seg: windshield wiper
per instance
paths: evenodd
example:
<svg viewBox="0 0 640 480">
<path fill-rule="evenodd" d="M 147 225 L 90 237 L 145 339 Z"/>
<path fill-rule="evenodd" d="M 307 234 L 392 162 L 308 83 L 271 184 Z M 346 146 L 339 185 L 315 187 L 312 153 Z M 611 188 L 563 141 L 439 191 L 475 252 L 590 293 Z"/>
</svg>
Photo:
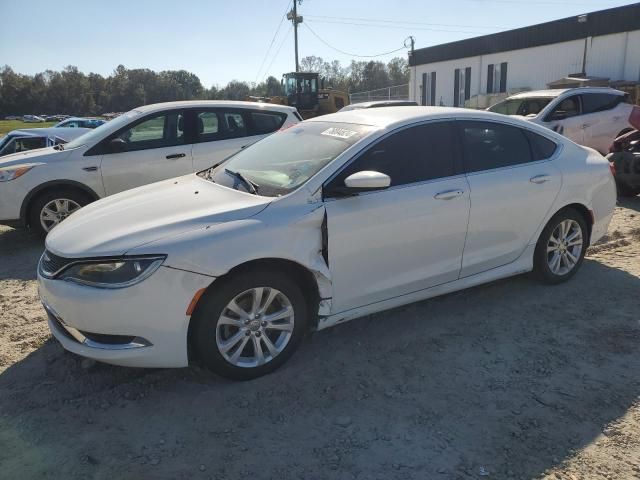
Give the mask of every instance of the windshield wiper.
<svg viewBox="0 0 640 480">
<path fill-rule="evenodd" d="M 257 192 L 260 187 L 259 185 L 246 178 L 242 173 L 225 168 L 225 172 L 235 177 L 241 181 L 247 188 L 250 193 L 257 195 Z"/>
</svg>

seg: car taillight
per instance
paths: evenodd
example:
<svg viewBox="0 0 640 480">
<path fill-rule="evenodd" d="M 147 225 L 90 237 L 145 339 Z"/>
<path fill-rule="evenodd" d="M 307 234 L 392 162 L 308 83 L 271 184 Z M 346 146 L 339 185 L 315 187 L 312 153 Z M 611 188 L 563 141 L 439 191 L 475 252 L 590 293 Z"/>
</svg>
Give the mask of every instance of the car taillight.
<svg viewBox="0 0 640 480">
<path fill-rule="evenodd" d="M 611 173 L 615 178 L 616 174 L 615 166 L 614 162 L 609 162 L 609 165 Z"/>
</svg>

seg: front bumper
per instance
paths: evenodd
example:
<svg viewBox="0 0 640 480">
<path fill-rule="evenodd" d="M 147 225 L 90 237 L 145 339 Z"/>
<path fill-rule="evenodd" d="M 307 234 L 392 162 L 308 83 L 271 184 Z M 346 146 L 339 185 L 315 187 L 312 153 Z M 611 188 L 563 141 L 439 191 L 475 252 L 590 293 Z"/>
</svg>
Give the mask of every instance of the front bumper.
<svg viewBox="0 0 640 480">
<path fill-rule="evenodd" d="M 49 317 L 49 326 L 52 333 L 65 349 L 82 356 L 117 365 L 136 367 L 154 367 L 158 368 L 183 367 L 188 365 L 187 335 L 190 317 L 185 314 L 188 306 L 197 291 L 210 285 L 214 278 L 165 267 L 160 267 L 153 275 L 136 285 L 121 289 L 103 289 L 79 285 L 68 281 L 47 279 L 38 275 L 40 297 Z"/>
</svg>

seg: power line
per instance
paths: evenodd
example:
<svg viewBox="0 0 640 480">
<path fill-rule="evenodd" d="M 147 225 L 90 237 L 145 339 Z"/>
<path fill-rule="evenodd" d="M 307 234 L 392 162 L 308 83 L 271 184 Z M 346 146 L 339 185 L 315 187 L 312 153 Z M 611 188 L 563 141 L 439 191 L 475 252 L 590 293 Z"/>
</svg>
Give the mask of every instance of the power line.
<svg viewBox="0 0 640 480">
<path fill-rule="evenodd" d="M 265 71 L 262 80 L 266 77 L 270 69 L 278 55 L 282 47 L 287 39 L 289 35 L 294 26 L 290 26 L 285 35 L 283 39 L 275 53 L 269 65 Z"/>
<path fill-rule="evenodd" d="M 391 51 L 378 54 L 374 55 L 360 55 L 352 53 L 346 52 L 333 46 L 328 43 L 317 34 L 306 22 L 302 24 L 319 40 L 324 44 L 330 48 L 338 52 L 348 56 L 363 58 L 371 58 L 378 57 L 386 55 L 400 51 L 407 48 L 403 46 L 397 49 Z"/>
<path fill-rule="evenodd" d="M 398 20 L 379 19 L 359 17 L 341 17 L 335 16 L 313 15 L 307 15 L 306 18 L 317 19 L 351 20 L 359 21 L 381 23 L 403 24 L 412 25 L 437 26 L 444 27 L 482 28 L 487 29 L 509 28 L 510 27 L 496 26 L 482 26 L 472 25 L 452 24 L 432 23 Z"/>
<path fill-rule="evenodd" d="M 261 70 L 264 65 L 273 45 L 283 23 L 286 18 L 286 15 L 288 11 L 291 0 L 287 0 L 287 6 L 285 12 L 282 16 L 275 32 L 272 38 L 268 48 L 264 56 L 261 64 L 256 74 L 254 83 L 256 83 L 259 76 Z"/>
<path fill-rule="evenodd" d="M 484 32 L 463 30 L 450 30 L 429 28 L 409 26 L 380 25 L 363 23 L 322 20 L 313 20 L 314 23 L 327 23 L 345 25 L 350 25 L 370 27 L 378 28 L 410 30 L 431 31 L 441 32 L 446 33 L 463 33 L 467 34 L 482 35 L 486 33 Z"/>
</svg>

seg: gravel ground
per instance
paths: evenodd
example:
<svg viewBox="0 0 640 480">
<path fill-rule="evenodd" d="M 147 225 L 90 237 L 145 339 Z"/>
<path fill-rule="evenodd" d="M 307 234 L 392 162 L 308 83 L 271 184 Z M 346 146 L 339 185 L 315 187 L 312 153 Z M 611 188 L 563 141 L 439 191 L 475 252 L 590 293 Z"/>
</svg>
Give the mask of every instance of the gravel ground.
<svg viewBox="0 0 640 480">
<path fill-rule="evenodd" d="M 177 370 L 128 369 L 92 363 L 65 352 L 49 335 L 34 280 L 35 266 L 43 244 L 22 231 L 0 228 L 0 478 L 45 478 L 312 479 L 457 479 L 490 478 L 619 479 L 640 478 L 640 235 L 640 196 L 619 205 L 606 240 L 591 249 L 582 268 L 572 281 L 556 287 L 542 286 L 526 275 L 363 318 L 311 336 L 284 368 L 269 376 L 245 384 L 225 381 L 197 367 Z"/>
</svg>

